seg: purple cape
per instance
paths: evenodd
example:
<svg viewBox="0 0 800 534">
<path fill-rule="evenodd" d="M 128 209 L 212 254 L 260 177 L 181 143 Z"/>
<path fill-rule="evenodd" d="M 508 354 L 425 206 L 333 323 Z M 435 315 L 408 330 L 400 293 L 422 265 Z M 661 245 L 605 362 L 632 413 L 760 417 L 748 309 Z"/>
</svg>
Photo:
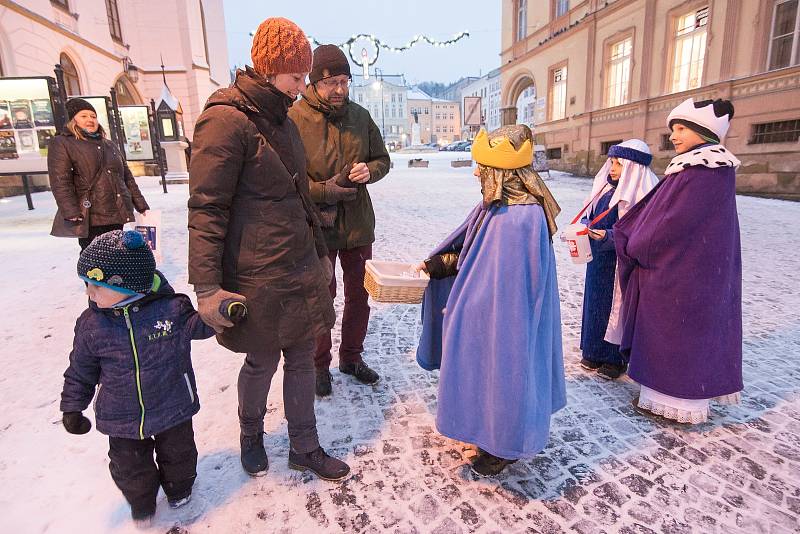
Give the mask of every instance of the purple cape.
<svg viewBox="0 0 800 534">
<path fill-rule="evenodd" d="M 622 317 L 624 330 L 620 350 L 629 361 L 628 375 L 639 383 L 667 395 L 687 399 L 706 399 L 742 391 L 741 251 L 739 226 L 735 196 L 735 169 L 728 167 L 712 169 L 693 165 L 678 173 L 668 175 L 614 226 L 620 280 L 623 293 Z"/>
</svg>

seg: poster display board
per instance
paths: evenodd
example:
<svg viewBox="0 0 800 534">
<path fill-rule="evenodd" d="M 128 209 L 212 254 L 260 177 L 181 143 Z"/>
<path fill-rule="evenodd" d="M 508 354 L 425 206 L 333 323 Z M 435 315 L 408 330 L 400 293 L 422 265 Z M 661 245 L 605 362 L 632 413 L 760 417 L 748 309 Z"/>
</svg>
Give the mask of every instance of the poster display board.
<svg viewBox="0 0 800 534">
<path fill-rule="evenodd" d="M 152 131 L 149 112 L 149 107 L 145 105 L 132 105 L 130 106 L 119 106 L 125 153 L 127 160 L 132 161 L 155 161 L 153 142 L 151 136 Z"/>
<path fill-rule="evenodd" d="M 56 133 L 56 122 L 53 110 L 53 98 L 54 86 L 52 78 L 43 77 L 35 78 L 0 78 L 0 173 L 30 173 L 47 172 L 47 154 L 49 142 Z"/>
</svg>

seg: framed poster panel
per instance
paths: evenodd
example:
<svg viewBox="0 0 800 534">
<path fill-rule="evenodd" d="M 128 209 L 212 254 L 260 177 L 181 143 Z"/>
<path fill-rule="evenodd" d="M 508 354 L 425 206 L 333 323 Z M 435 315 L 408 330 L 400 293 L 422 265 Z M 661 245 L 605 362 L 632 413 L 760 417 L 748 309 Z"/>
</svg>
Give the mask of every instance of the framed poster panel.
<svg viewBox="0 0 800 534">
<path fill-rule="evenodd" d="M 59 104 L 54 79 L 50 77 L 32 77 L 30 78 L 0 78 L 0 174 L 11 174 L 42 173 L 47 171 L 47 154 L 49 142 L 56 133 L 57 120 L 54 111 L 54 94 Z"/>
<path fill-rule="evenodd" d="M 130 161 L 155 161 L 153 142 L 151 135 L 152 130 L 149 111 L 149 107 L 145 105 L 131 105 L 129 106 L 119 106 L 119 110 L 126 158 Z"/>
<path fill-rule="evenodd" d="M 480 126 L 482 122 L 481 119 L 481 97 L 466 96 L 464 99 L 464 125 L 469 126 Z"/>
</svg>

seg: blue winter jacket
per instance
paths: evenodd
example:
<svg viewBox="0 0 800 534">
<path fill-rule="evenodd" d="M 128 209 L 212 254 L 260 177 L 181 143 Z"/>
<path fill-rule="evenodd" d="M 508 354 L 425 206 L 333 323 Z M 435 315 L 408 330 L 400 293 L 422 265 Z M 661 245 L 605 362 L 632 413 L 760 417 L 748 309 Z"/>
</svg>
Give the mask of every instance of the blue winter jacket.
<svg viewBox="0 0 800 534">
<path fill-rule="evenodd" d="M 122 308 L 100 309 L 93 303 L 77 320 L 70 364 L 64 374 L 65 381 L 60 406 L 61 412 L 80 412 L 87 408 L 97 390 L 95 402 L 96 426 L 99 431 L 113 437 L 141 439 L 158 434 L 191 418 L 200 408 L 191 360 L 191 340 L 211 338 L 215 331 L 203 323 L 186 295 L 175 293 L 161 273 L 156 273 L 153 292 L 141 299 Z"/>
</svg>

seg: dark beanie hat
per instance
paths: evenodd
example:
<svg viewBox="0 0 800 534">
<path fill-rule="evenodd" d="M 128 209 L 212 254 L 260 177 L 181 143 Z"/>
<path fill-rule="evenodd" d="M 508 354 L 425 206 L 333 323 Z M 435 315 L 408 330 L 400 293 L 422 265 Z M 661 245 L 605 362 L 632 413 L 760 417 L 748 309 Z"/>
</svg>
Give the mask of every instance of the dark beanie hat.
<svg viewBox="0 0 800 534">
<path fill-rule="evenodd" d="M 114 230 L 96 237 L 80 255 L 77 267 L 78 276 L 86 282 L 110 288 L 125 294 L 147 293 L 152 289 L 156 267 L 155 259 L 151 250 L 140 233 L 133 231 Z"/>
<path fill-rule="evenodd" d="M 350 65 L 344 53 L 338 46 L 330 44 L 321 45 L 314 50 L 313 55 L 312 69 L 309 75 L 309 81 L 313 84 L 322 79 L 334 76 L 346 74 L 349 77 L 351 77 Z"/>
<path fill-rule="evenodd" d="M 88 110 L 93 112 L 96 114 L 95 108 L 87 101 L 83 99 L 79 98 L 73 98 L 68 100 L 66 104 L 66 108 L 68 115 L 68 120 L 72 120 L 77 113 L 83 110 Z"/>
</svg>

